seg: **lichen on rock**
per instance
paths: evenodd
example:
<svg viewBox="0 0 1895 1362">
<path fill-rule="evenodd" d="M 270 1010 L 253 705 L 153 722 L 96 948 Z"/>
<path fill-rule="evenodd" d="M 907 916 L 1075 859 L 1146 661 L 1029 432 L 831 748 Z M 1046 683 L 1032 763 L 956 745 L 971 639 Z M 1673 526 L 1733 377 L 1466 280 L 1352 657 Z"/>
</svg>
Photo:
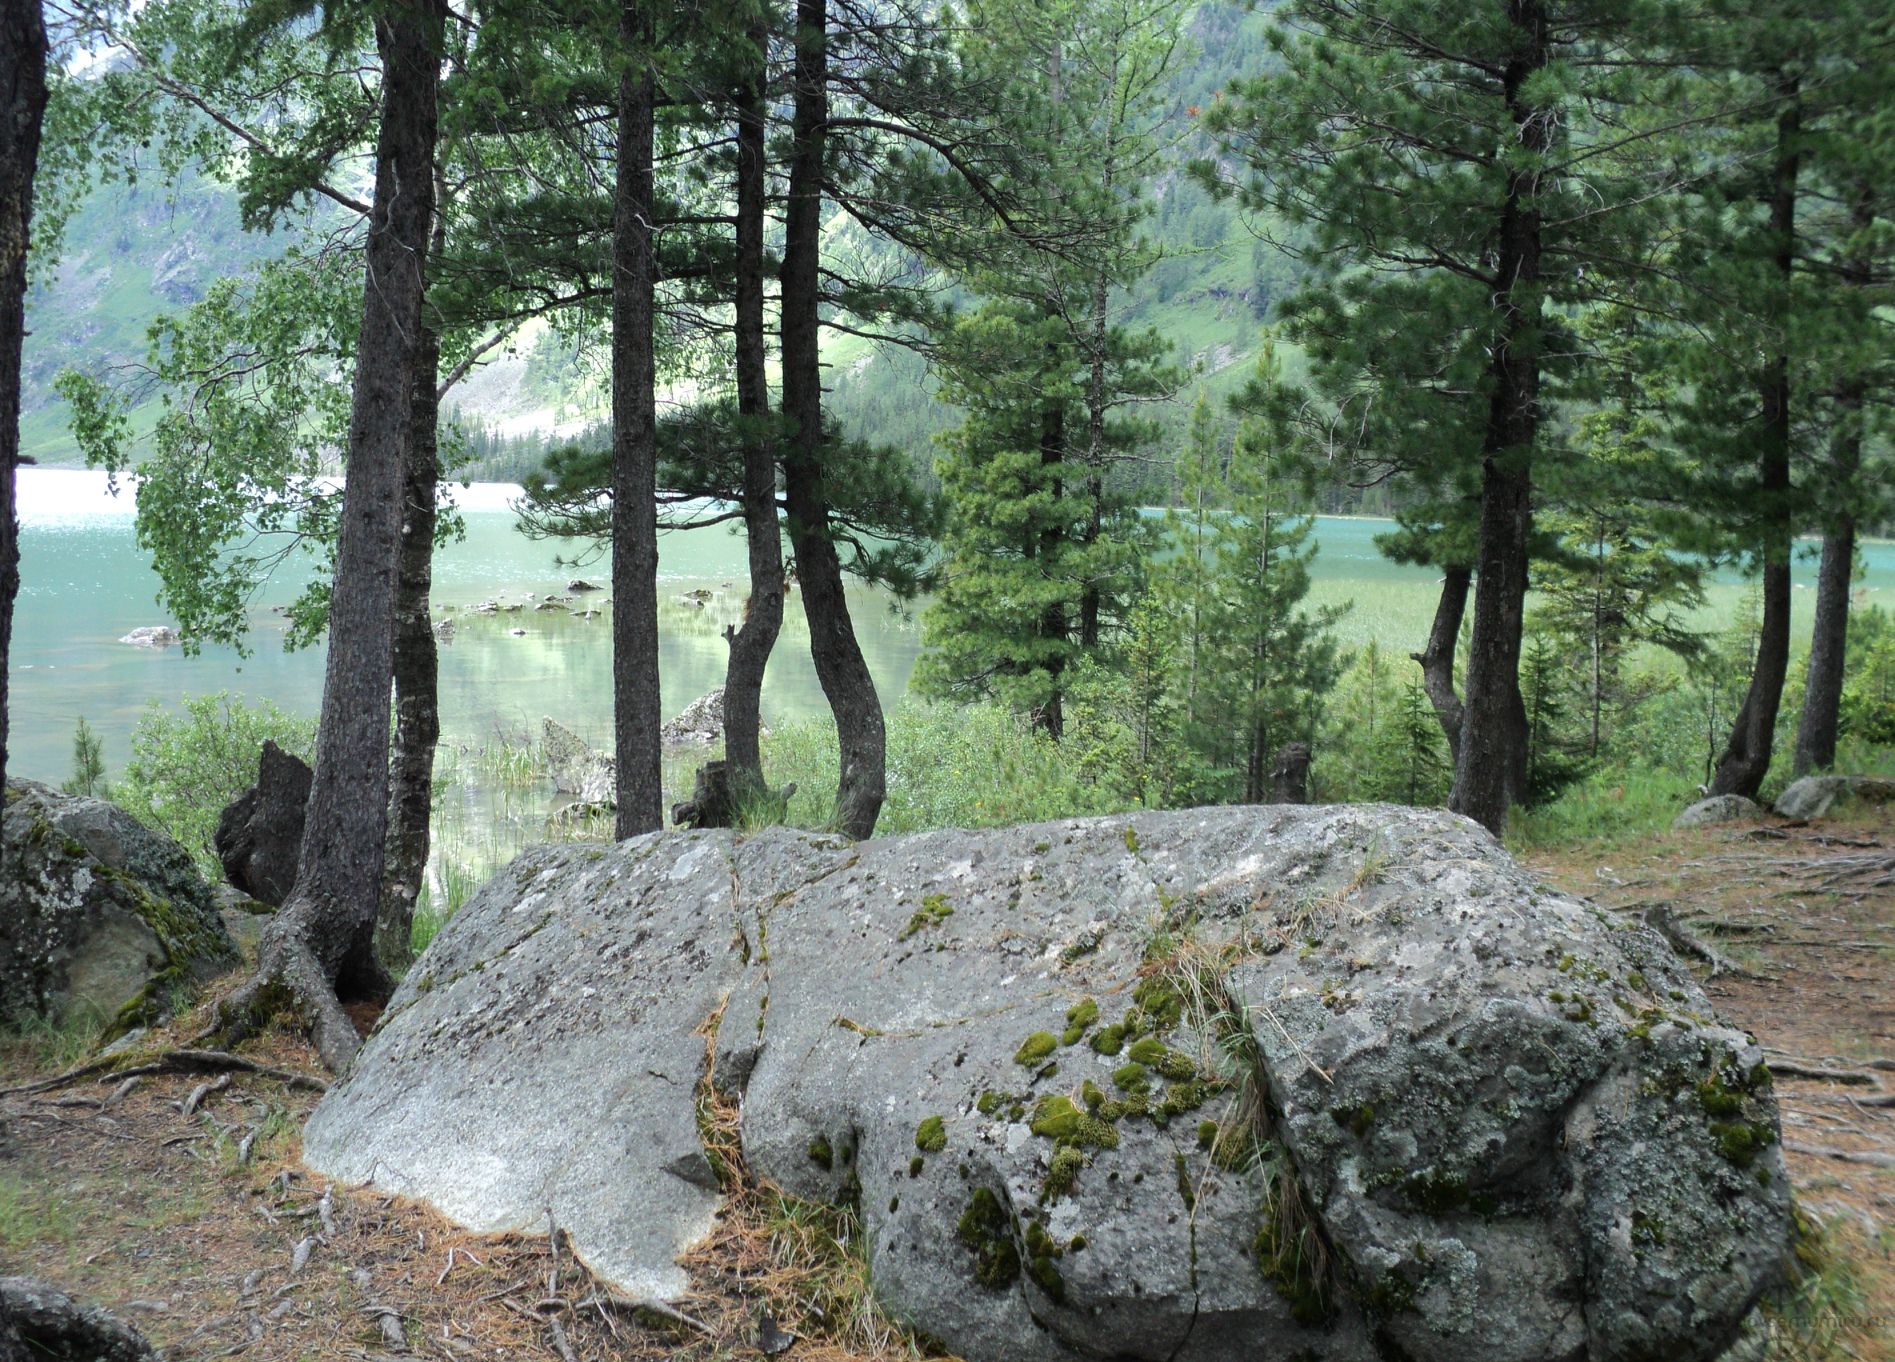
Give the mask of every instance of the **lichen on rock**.
<svg viewBox="0 0 1895 1362">
<path fill-rule="evenodd" d="M 108 1036 L 160 1018 L 193 986 L 236 963 L 237 953 L 216 905 L 216 898 L 180 845 L 103 800 L 67 795 L 31 781 L 8 781 L 4 818 L 0 820 L 0 1025 L 19 1026 L 37 1019 L 63 1025 L 86 1015 L 103 1022 Z"/>
<path fill-rule="evenodd" d="M 594 1270 L 630 1290 L 673 1295 L 686 1285 L 675 1263 L 717 1212 L 715 1180 L 701 1177 L 693 1098 L 705 1061 L 701 1020 L 722 1008 L 710 1063 L 720 1089 L 740 1095 L 745 1165 L 796 1198 L 857 1204 L 876 1289 L 890 1310 L 967 1358 L 1043 1362 L 1093 1356 L 1210 1362 L 1254 1356 L 1528 1362 L 1557 1357 L 1710 1359 L 1724 1349 L 1778 1269 L 1790 1225 L 1773 1098 L 1754 1040 L 1719 1023 L 1691 977 L 1646 927 L 1537 886 L 1482 830 L 1449 814 L 1387 807 L 1210 809 L 848 843 L 786 831 L 649 835 L 608 847 L 529 850 L 459 912 L 411 974 L 382 1027 L 309 1123 L 304 1156 L 322 1172 L 424 1197 L 478 1229 L 532 1228 L 548 1207 Z M 903 938 L 919 904 L 953 905 L 950 949 L 943 914 Z"/>
</svg>

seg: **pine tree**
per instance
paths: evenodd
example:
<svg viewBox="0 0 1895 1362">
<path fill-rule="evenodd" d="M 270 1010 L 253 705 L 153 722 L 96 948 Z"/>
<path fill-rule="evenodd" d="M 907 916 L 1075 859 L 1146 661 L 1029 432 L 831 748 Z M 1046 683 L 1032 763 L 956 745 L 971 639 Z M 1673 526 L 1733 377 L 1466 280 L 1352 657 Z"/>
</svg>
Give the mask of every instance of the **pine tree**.
<svg viewBox="0 0 1895 1362">
<path fill-rule="evenodd" d="M 1309 565 L 1316 553 L 1313 516 L 1291 514 L 1287 503 L 1293 486 L 1286 470 L 1288 431 L 1282 412 L 1274 351 L 1267 344 L 1259 354 L 1256 374 L 1243 398 L 1251 414 L 1241 423 L 1221 489 L 1226 509 L 1217 519 L 1211 546 L 1214 597 L 1204 680 L 1207 701 L 1194 726 L 1200 751 L 1207 754 L 1211 741 L 1228 753 L 1223 797 L 1263 803 L 1277 750 L 1288 741 L 1315 742 L 1321 697 L 1332 687 L 1339 671 L 1331 630 L 1347 608 L 1328 607 L 1309 614 L 1300 607 L 1310 586 Z"/>
<path fill-rule="evenodd" d="M 1668 168 L 1637 154 L 1665 118 L 1666 79 L 1639 60 L 1636 44 L 1663 30 L 1660 0 L 1524 0 L 1501 7 L 1464 0 L 1396 0 L 1368 8 L 1342 0 L 1294 0 L 1278 11 L 1283 75 L 1238 80 L 1205 121 L 1254 172 L 1240 187 L 1247 205 L 1275 214 L 1315 265 L 1316 281 L 1289 310 L 1289 333 L 1309 350 L 1330 446 L 1358 452 L 1373 476 L 1407 475 L 1433 509 L 1423 522 L 1441 540 L 1424 555 L 1446 572 L 1441 610 L 1427 654 L 1432 689 L 1444 689 L 1457 627 L 1470 571 L 1476 584 L 1464 697 L 1440 696 L 1444 719 L 1461 706 L 1453 807 L 1497 831 L 1524 790 L 1526 726 L 1517 675 L 1529 562 L 1534 546 L 1535 476 L 1566 380 L 1583 355 L 1569 340 L 1566 315 L 1606 294 L 1641 253 L 1652 198 Z M 1229 190 L 1218 166 L 1203 167 L 1207 181 Z"/>
</svg>

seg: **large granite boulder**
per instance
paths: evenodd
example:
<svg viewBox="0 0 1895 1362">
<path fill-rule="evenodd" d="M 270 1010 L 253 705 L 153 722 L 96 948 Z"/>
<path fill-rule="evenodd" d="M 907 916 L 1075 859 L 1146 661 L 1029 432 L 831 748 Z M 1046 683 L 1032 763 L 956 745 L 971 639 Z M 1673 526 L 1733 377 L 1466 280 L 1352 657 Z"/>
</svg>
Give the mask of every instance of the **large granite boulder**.
<svg viewBox="0 0 1895 1362">
<path fill-rule="evenodd" d="M 182 847 L 103 800 L 67 795 L 31 781 L 8 781 L 0 829 L 0 1025 L 18 1026 L 38 1018 L 62 1024 L 88 1012 L 127 1026 L 162 1016 L 177 987 L 205 980 L 235 963 L 236 955 L 213 894 Z"/>
<path fill-rule="evenodd" d="M 212 842 L 230 884 L 252 899 L 277 908 L 287 901 L 297 879 L 307 803 L 313 783 L 313 768 L 296 756 L 283 750 L 272 740 L 266 738 L 260 751 L 258 782 L 223 809 Z"/>
<path fill-rule="evenodd" d="M 1795 781 L 1779 795 L 1772 808 L 1780 816 L 1801 821 L 1822 818 L 1834 810 L 1858 801 L 1879 804 L 1895 802 L 1895 780 L 1851 775 L 1805 776 Z"/>
<path fill-rule="evenodd" d="M 1541 887 L 1473 823 L 1439 812 L 1359 806 L 1156 813 L 854 843 L 788 831 L 674 833 L 526 851 L 462 908 L 408 975 L 374 1036 L 307 1125 L 304 1158 L 323 1174 L 424 1198 L 477 1229 L 533 1229 L 551 1212 L 592 1267 L 633 1293 L 673 1297 L 687 1286 L 676 1257 L 710 1230 L 720 1194 L 696 1124 L 702 1083 L 740 1100 L 747 1167 L 802 1198 L 856 1200 L 878 1293 L 893 1311 L 970 1359 L 1401 1359 L 1479 1362 L 1715 1357 L 1728 1346 L 1783 1260 L 1790 1207 L 1767 1068 L 1753 1039 L 1723 1024 L 1663 941 L 1639 924 Z"/>
</svg>

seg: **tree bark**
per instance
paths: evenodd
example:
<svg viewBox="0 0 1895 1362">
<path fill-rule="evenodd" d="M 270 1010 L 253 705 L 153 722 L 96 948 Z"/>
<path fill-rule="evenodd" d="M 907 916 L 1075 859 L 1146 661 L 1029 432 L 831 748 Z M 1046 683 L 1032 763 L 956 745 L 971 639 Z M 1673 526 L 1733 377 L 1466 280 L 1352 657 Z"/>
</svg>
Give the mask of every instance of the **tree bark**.
<svg viewBox="0 0 1895 1362">
<path fill-rule="evenodd" d="M 1499 835 L 1509 809 L 1527 796 L 1527 725 L 1518 672 L 1522 639 L 1532 523 L 1531 464 L 1539 423 L 1542 217 L 1537 202 L 1537 166 L 1511 170 L 1499 225 L 1495 302 L 1499 314 L 1488 378 L 1492 393 L 1483 447 L 1473 626 L 1468 659 L 1462 733 L 1449 805 Z M 1539 0 L 1523 0 L 1508 6 L 1509 19 L 1519 31 L 1519 48 L 1502 77 L 1518 140 L 1531 156 L 1546 150 L 1551 140 L 1551 113 L 1529 101 L 1529 82 L 1547 63 L 1547 17 Z"/>
<path fill-rule="evenodd" d="M 1815 604 L 1812 641 L 1807 670 L 1804 707 L 1800 718 L 1792 771 L 1798 776 L 1833 767 L 1835 760 L 1843 685 L 1856 533 L 1855 517 L 1843 510 L 1824 537 Z"/>
<path fill-rule="evenodd" d="M 432 219 L 440 57 L 446 0 L 410 0 L 384 10 L 375 25 L 383 79 L 374 194 L 366 247 L 363 319 L 357 344 L 347 465 L 329 620 L 329 644 L 313 781 L 295 891 L 260 938 L 258 974 L 222 1004 L 214 1031 L 228 1044 L 253 1031 L 284 992 L 307 1014 L 318 1054 L 333 1071 L 343 1067 L 360 1046 L 360 1037 L 341 1000 L 384 999 L 391 981 L 375 957 L 373 938 L 382 887 L 389 785 L 388 744 L 403 487 L 412 417 L 412 386 L 423 317 L 424 268 Z"/>
<path fill-rule="evenodd" d="M 787 429 L 783 460 L 788 523 L 810 635 L 812 661 L 838 727 L 840 772 L 835 813 L 838 830 L 857 840 L 872 835 L 885 795 L 885 727 L 878 696 L 851 624 L 838 555 L 831 537 L 824 474 L 825 452 L 819 343 L 821 212 L 828 122 L 826 0 L 797 0 L 794 72 L 793 150 L 790 167 L 781 276 L 782 400 Z"/>
<path fill-rule="evenodd" d="M 1769 231 L 1772 242 L 1774 309 L 1771 341 L 1776 349 L 1757 380 L 1761 411 L 1757 461 L 1759 501 L 1762 519 L 1762 613 L 1756 661 L 1749 686 L 1711 780 L 1708 793 L 1756 797 L 1771 764 L 1776 722 L 1789 662 L 1792 593 L 1791 560 L 1794 527 L 1791 509 L 1791 388 L 1787 328 L 1795 245 L 1795 214 L 1800 163 L 1800 92 L 1797 80 L 1786 76 L 1778 80 L 1777 147 L 1769 200 Z"/>
<path fill-rule="evenodd" d="M 47 44 L 39 0 L 0 0 L 0 788 L 4 788 L 8 748 L 8 678 L 12 620 L 20 582 L 16 488 L 27 260 L 33 188 L 47 94 L 45 71 Z"/>
<path fill-rule="evenodd" d="M 1863 374 L 1849 373 L 1836 392 L 1837 424 L 1831 447 L 1831 495 L 1836 498 L 1836 509 L 1825 532 L 1814 611 L 1813 633 L 1792 772 L 1799 776 L 1834 766 L 1839 729 L 1857 526 L 1854 509 L 1862 451 L 1862 421 L 1867 389 Z M 1870 261 L 1854 256 L 1843 265 L 1842 278 L 1852 288 L 1867 288 L 1872 281 Z M 1873 202 L 1865 191 L 1851 216 L 1855 232 L 1865 233 L 1873 224 Z"/>
<path fill-rule="evenodd" d="M 628 0 L 621 10 L 620 33 L 626 56 L 636 68 L 620 79 L 613 254 L 612 378 L 613 456 L 612 552 L 616 787 L 616 834 L 620 839 L 663 826 L 657 609 L 656 427 L 654 338 L 655 288 L 653 155 L 655 92 L 650 66 L 653 21 L 645 0 Z"/>
<path fill-rule="evenodd" d="M 429 858 L 433 771 L 440 730 L 438 700 L 438 652 L 430 615 L 431 573 L 438 483 L 439 337 L 431 318 L 422 323 L 416 355 L 402 510 L 394 641 L 395 728 L 391 763 L 388 832 L 381 903 L 376 926 L 376 952 L 384 967 L 394 972 L 409 962 L 413 917 Z M 438 252 L 442 238 L 438 214 L 432 249 Z"/>
<path fill-rule="evenodd" d="M 736 196 L 735 364 L 743 459 L 742 495 L 751 591 L 741 625 L 725 634 L 730 645 L 724 697 L 725 757 L 734 782 L 760 790 L 765 787 L 760 750 L 760 696 L 769 659 L 780 632 L 784 610 L 784 569 L 776 493 L 775 441 L 770 435 L 764 292 L 764 243 L 766 204 L 766 121 L 764 105 L 768 33 L 760 18 L 750 26 L 746 40 L 755 46 L 755 63 L 738 95 Z"/>
<path fill-rule="evenodd" d="M 1424 650 L 1410 655 L 1421 667 L 1423 686 L 1446 738 L 1452 763 L 1458 762 L 1464 713 L 1463 704 L 1454 684 L 1454 661 L 1472 578 L 1472 569 L 1460 566 L 1449 566 L 1444 571 L 1441 593 Z"/>
<path fill-rule="evenodd" d="M 1040 462 L 1050 477 L 1050 501 L 1056 509 L 1063 500 L 1064 486 L 1061 470 L 1066 458 L 1066 426 L 1063 408 L 1050 404 L 1041 414 Z M 1063 656 L 1057 651 L 1049 651 L 1045 664 L 1051 680 L 1048 697 L 1033 716 L 1036 726 L 1056 741 L 1063 737 Z M 1041 531 L 1035 549 L 1042 575 L 1049 578 L 1061 569 L 1059 551 L 1066 532 L 1059 520 L 1050 516 Z M 1038 627 L 1042 639 L 1063 644 L 1069 637 L 1069 623 L 1063 601 L 1056 599 L 1046 606 Z M 1048 381 L 1056 381 L 1049 366 Z"/>
</svg>

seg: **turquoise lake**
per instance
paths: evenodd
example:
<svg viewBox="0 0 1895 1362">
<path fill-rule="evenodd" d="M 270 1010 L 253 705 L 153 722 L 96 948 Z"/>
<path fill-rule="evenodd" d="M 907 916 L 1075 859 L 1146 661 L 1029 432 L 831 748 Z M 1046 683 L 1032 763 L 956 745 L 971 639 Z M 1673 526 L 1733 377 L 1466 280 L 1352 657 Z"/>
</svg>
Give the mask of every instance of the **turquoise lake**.
<svg viewBox="0 0 1895 1362">
<path fill-rule="evenodd" d="M 170 622 L 155 600 L 158 580 L 134 538 L 131 493 L 108 496 L 104 475 L 83 470 L 21 469 L 22 581 L 12 640 L 10 773 L 55 782 L 68 776 L 74 726 L 82 715 L 103 738 L 108 771 L 123 767 L 133 726 L 149 701 L 171 706 L 185 695 L 231 689 L 312 716 L 319 707 L 322 648 L 285 654 L 277 607 L 296 594 L 297 580 L 268 583 L 253 601 L 251 653 L 213 646 L 192 658 L 177 648 L 145 649 L 117 641 L 134 628 Z M 497 734 L 537 733 L 542 715 L 554 716 L 598 744 L 608 744 L 610 729 L 609 616 L 587 620 L 534 606 L 578 576 L 603 584 L 610 574 L 606 562 L 561 567 L 556 546 L 521 536 L 507 502 L 517 487 L 477 485 L 455 491 L 466 525 L 466 537 L 440 553 L 435 570 L 436 615 L 456 616 L 455 637 L 441 651 L 441 700 L 445 742 L 474 746 Z M 740 616 L 746 593 L 742 540 L 719 527 L 664 536 L 661 549 L 661 663 L 664 710 L 670 715 L 722 681 L 726 652 L 722 629 Z M 1312 603 L 1354 602 L 1340 632 L 1349 643 L 1375 637 L 1405 653 L 1420 644 L 1435 602 L 1436 574 L 1384 561 L 1371 542 L 1387 521 L 1321 518 Z M 898 611 L 885 593 L 859 588 L 852 595 L 855 625 L 885 704 L 900 704 L 920 645 L 919 610 Z M 766 684 L 765 720 L 777 722 L 826 712 L 807 653 L 806 630 L 794 598 Z M 1869 544 L 1859 600 L 1895 604 L 1895 543 Z M 1744 592 L 1740 578 L 1726 574 L 1713 591 L 1712 611 L 1726 616 Z M 465 608 L 488 599 L 522 607 L 517 613 L 469 616 Z M 1799 605 L 1806 601 L 1815 565 L 1798 556 Z M 702 607 L 684 598 L 698 589 L 712 594 Z"/>
</svg>

